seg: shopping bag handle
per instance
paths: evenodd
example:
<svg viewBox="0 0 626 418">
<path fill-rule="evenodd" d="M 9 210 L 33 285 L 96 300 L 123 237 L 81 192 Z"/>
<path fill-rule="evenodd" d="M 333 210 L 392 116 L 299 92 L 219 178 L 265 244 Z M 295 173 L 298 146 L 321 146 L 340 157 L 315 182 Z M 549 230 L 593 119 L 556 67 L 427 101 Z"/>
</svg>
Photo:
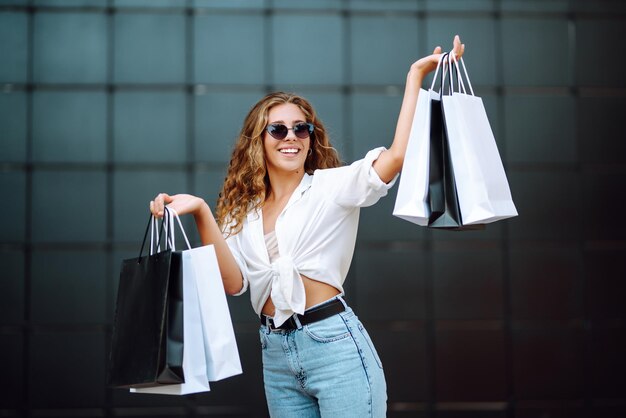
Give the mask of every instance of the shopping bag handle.
<svg viewBox="0 0 626 418">
<path fill-rule="evenodd" d="M 167 223 L 169 229 L 168 234 L 170 238 L 169 242 L 172 250 L 174 251 L 176 250 L 175 245 L 175 224 L 173 219 L 176 219 L 187 246 L 187 249 L 191 249 L 190 244 L 183 227 L 182 223 L 178 214 L 175 209 L 169 207 L 168 225 Z"/>
<path fill-rule="evenodd" d="M 442 54 L 439 60 L 433 79 L 431 86 L 431 90 L 435 91 L 434 90 L 436 82 L 438 77 L 439 70 L 441 67 L 441 76 L 439 86 L 439 96 L 441 101 L 444 92 L 446 83 L 446 76 L 448 79 L 448 94 L 450 95 L 454 92 L 453 79 L 454 78 L 452 72 L 454 71 L 457 75 L 457 79 L 459 83 L 459 91 L 461 88 L 461 80 L 458 76 L 457 69 L 451 65 L 450 52 L 445 52 L 447 53 Z"/>
<path fill-rule="evenodd" d="M 436 82 L 440 68 L 442 69 L 442 78 L 445 77 L 445 67 L 444 60 L 448 54 L 449 53 L 445 53 L 440 56 L 438 64 L 436 70 L 434 74 L 433 79 L 430 90 L 434 90 Z M 440 89 L 442 88 L 442 84 L 440 82 Z"/>
<path fill-rule="evenodd" d="M 156 218 L 151 214 L 149 218 L 148 224 L 147 224 L 143 239 L 142 244 L 138 258 L 138 263 L 140 263 L 143 252 L 148 234 L 149 230 L 151 233 L 151 244 L 150 253 L 152 256 L 153 250 L 153 237 L 154 239 L 153 231 L 154 223 L 156 223 Z M 163 233 L 165 224 L 167 224 L 166 217 L 168 216 L 164 216 L 163 220 L 159 229 L 157 244 L 157 248 L 161 249 L 160 248 L 160 240 Z M 166 215 L 168 214 L 168 210 L 169 209 L 165 208 Z M 167 241 L 166 243 L 166 250 L 167 248 Z"/>
<path fill-rule="evenodd" d="M 471 95 L 473 96 L 475 95 L 471 83 L 465 64 L 461 56 L 457 61 L 456 53 L 453 52 L 451 55 L 452 59 L 449 65 L 452 66 L 452 61 L 456 68 L 456 72 L 458 76 L 459 88 L 459 92 L 467 94 L 461 73 L 459 62 L 460 61 L 462 67 L 464 72 Z"/>
</svg>

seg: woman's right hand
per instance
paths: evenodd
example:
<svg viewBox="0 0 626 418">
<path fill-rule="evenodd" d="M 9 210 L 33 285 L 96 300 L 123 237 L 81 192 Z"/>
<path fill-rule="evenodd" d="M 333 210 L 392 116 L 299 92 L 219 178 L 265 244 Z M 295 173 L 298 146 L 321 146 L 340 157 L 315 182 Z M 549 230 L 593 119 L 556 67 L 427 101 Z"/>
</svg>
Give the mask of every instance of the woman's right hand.
<svg viewBox="0 0 626 418">
<path fill-rule="evenodd" d="M 185 214 L 195 214 L 201 210 L 206 203 L 202 198 L 187 194 L 177 194 L 171 196 L 165 193 L 161 193 L 156 196 L 154 200 L 150 202 L 150 211 L 155 217 L 160 218 L 164 216 L 164 207 L 166 206 L 173 209 L 181 216 Z"/>
</svg>

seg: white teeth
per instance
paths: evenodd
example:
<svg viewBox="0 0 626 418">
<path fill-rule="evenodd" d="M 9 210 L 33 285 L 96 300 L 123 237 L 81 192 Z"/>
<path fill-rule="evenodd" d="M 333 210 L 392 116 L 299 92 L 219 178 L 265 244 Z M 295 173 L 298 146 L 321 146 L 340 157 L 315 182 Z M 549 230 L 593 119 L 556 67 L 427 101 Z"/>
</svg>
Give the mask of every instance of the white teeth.
<svg viewBox="0 0 626 418">
<path fill-rule="evenodd" d="M 300 150 L 293 148 L 291 149 L 284 149 L 278 150 L 282 153 L 286 153 L 295 154 Z"/>
</svg>

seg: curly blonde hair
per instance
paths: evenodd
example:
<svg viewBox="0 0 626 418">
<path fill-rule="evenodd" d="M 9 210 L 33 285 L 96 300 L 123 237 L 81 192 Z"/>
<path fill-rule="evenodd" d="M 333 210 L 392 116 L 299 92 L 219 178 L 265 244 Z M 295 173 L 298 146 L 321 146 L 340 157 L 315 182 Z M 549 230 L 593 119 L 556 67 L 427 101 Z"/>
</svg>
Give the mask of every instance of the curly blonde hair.
<svg viewBox="0 0 626 418">
<path fill-rule="evenodd" d="M 267 95 L 252 107 L 245 119 L 240 133 L 232 153 L 226 177 L 217 202 L 216 213 L 216 220 L 222 231 L 228 235 L 235 235 L 241 230 L 244 218 L 250 211 L 260 208 L 270 192 L 271 187 L 267 173 L 263 140 L 265 129 L 268 123 L 269 111 L 275 106 L 288 103 L 298 106 L 305 116 L 308 123 L 312 123 L 315 127 L 314 131 L 311 135 L 310 147 L 312 152 L 307 156 L 304 168 L 306 173 L 311 174 L 317 169 L 331 168 L 340 166 L 341 162 L 337 152 L 331 145 L 325 128 L 311 104 L 305 99 L 293 93 L 275 92 Z"/>
</svg>

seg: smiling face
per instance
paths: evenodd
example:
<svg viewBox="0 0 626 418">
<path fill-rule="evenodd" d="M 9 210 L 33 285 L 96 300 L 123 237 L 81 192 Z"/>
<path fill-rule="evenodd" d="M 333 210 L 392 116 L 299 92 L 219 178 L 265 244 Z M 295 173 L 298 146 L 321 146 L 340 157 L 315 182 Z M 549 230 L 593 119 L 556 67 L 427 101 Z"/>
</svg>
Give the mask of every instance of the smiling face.
<svg viewBox="0 0 626 418">
<path fill-rule="evenodd" d="M 263 138 L 265 157 L 268 172 L 271 176 L 281 174 L 302 174 L 310 146 L 310 137 L 303 139 L 296 137 L 292 129 L 289 129 L 286 139 L 280 140 L 273 138 L 265 129 Z M 303 122 L 307 122 L 304 114 L 298 106 L 292 103 L 285 103 L 273 107 L 269 110 L 268 117 L 268 125 L 276 123 L 285 124 L 288 128 L 292 128 L 298 123 Z"/>
</svg>

